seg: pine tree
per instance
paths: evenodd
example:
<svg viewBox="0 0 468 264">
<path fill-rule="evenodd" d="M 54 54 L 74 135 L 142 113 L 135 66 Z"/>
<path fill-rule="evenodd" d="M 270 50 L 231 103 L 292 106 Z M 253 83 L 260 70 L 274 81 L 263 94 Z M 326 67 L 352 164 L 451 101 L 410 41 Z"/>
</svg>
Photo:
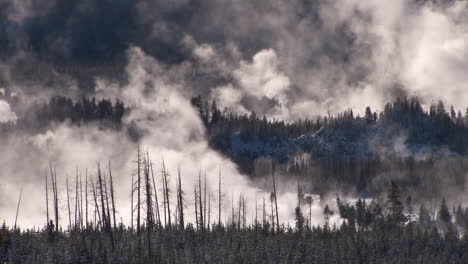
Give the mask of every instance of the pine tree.
<svg viewBox="0 0 468 264">
<path fill-rule="evenodd" d="M 406 217 L 404 216 L 403 211 L 404 208 L 402 203 L 400 200 L 400 191 L 398 185 L 393 181 L 391 181 L 391 185 L 390 190 L 387 197 L 387 203 L 389 211 L 389 220 L 393 223 L 398 225 L 406 221 Z"/>
</svg>

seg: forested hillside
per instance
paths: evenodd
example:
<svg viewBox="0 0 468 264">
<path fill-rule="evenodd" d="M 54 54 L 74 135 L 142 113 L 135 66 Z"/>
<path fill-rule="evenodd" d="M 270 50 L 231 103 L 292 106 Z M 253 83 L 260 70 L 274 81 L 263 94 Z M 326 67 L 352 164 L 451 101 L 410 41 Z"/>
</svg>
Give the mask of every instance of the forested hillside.
<svg viewBox="0 0 468 264">
<path fill-rule="evenodd" d="M 268 120 L 255 114 L 241 115 L 217 108 L 216 102 L 209 103 L 197 97 L 192 99 L 192 104 L 197 107 L 206 127 L 210 145 L 235 161 L 243 171 L 254 177 L 262 176 L 260 171 L 256 169 L 265 158 L 278 161 L 286 177 L 301 176 L 314 192 L 323 193 L 338 191 L 366 196 L 372 196 L 382 192 L 383 183 L 393 178 L 417 198 L 425 199 L 453 194 L 455 196 L 465 191 L 466 177 L 465 172 L 468 168 L 468 108 L 463 113 L 452 108 L 447 111 L 442 101 L 430 105 L 426 111 L 419 100 L 415 98 L 400 98 L 387 104 L 379 114 L 366 107 L 364 116 L 355 115 L 352 109 L 338 115 L 299 120 L 292 122 L 276 120 Z"/>
</svg>

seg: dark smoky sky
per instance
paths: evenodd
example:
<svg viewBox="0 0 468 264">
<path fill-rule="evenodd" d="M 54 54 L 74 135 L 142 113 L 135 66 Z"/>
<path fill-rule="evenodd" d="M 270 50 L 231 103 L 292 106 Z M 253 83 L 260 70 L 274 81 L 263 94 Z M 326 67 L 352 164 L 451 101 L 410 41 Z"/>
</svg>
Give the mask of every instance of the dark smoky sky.
<svg viewBox="0 0 468 264">
<path fill-rule="evenodd" d="M 383 1 L 269 0 L 249 1 L 235 0 L 173 0 L 169 1 L 151 0 L 0 0 L 0 52 L 2 60 L 0 78 L 4 86 L 14 87 L 28 94 L 45 93 L 75 95 L 94 93 L 96 76 L 126 82 L 125 68 L 128 63 L 127 50 L 135 45 L 167 67 L 189 65 L 183 74 L 188 83 L 187 96 L 202 94 L 221 101 L 221 105 L 240 112 L 254 110 L 270 115 L 288 119 L 302 115 L 344 110 L 348 107 L 381 106 L 383 102 L 394 96 L 415 95 L 431 100 L 443 99 L 460 107 L 467 101 L 466 95 L 460 99 L 459 93 L 466 89 L 464 73 L 468 63 L 455 59 L 468 50 L 466 40 L 466 4 L 459 1 L 441 3 L 401 0 L 390 3 Z M 448 94 L 443 95 L 433 91 L 441 86 L 450 86 Z M 447 77 L 439 80 L 433 76 L 448 73 Z"/>
</svg>

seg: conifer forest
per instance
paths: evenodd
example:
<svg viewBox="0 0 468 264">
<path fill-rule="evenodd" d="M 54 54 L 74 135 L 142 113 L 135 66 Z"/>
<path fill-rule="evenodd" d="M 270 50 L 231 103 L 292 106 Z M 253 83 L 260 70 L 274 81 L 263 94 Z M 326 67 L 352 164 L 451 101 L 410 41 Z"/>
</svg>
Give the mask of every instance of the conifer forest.
<svg viewBox="0 0 468 264">
<path fill-rule="evenodd" d="M 451 0 L 335 0 L 259 0 L 255 1 L 203 0 L 113 0 L 0 0 L 0 264 L 115 263 L 303 263 L 332 264 L 468 263 L 468 46 L 468 2 Z"/>
</svg>

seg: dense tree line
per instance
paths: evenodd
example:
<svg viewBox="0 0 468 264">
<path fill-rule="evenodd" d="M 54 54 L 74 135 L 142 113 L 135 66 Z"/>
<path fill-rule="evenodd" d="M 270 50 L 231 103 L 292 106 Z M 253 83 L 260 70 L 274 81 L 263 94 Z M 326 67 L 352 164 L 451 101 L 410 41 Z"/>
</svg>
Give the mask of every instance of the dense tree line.
<svg viewBox="0 0 468 264">
<path fill-rule="evenodd" d="M 256 219 L 247 225 L 237 222 L 215 222 L 205 226 L 167 222 L 163 224 L 146 219 L 145 223 L 136 227 L 113 223 L 105 219 L 106 205 L 102 205 L 104 223 L 87 222 L 70 226 L 65 230 L 55 227 L 53 220 L 43 229 L 35 229 L 23 230 L 9 227 L 4 223 L 0 230 L 0 263 L 7 263 L 347 263 L 468 263 L 468 208 L 459 207 L 451 212 L 444 198 L 434 214 L 422 204 L 416 213 L 410 197 L 403 199 L 397 184 L 392 182 L 383 198 L 370 201 L 360 199 L 353 203 L 337 197 L 335 207 L 326 206 L 323 211 L 326 221 L 324 225 L 316 226 L 310 225 L 306 210 L 302 211 L 300 206 L 301 202 L 310 203 L 298 189 L 298 206 L 295 211 L 296 219 L 295 225 L 281 224 L 275 229 L 275 220 L 268 215 L 263 219 Z M 336 214 L 340 216 L 341 222 L 330 223 L 330 217 Z M 179 209 L 167 212 L 176 216 Z M 237 211 L 242 214 L 242 202 Z M 144 211 L 153 212 L 147 206 Z M 195 201 L 201 197 L 195 196 Z"/>
<path fill-rule="evenodd" d="M 192 98 L 192 104 L 196 107 L 203 122 L 208 130 L 210 142 L 213 146 L 226 153 L 231 151 L 229 137 L 238 133 L 243 141 L 255 140 L 266 141 L 272 140 L 281 141 L 312 134 L 320 130 L 324 130 L 323 135 L 325 139 L 339 133 L 348 140 L 352 142 L 358 140 L 361 135 L 382 127 L 387 128 L 393 126 L 408 133 L 407 144 L 421 144 L 441 146 L 448 146 L 450 150 L 463 154 L 468 150 L 468 139 L 465 135 L 468 131 L 468 106 L 464 114 L 460 111 L 455 111 L 453 106 L 447 112 L 442 101 L 431 104 L 428 110 L 424 110 L 420 101 L 416 98 L 398 98 L 394 101 L 386 104 L 383 111 L 379 113 L 371 111 L 370 106 L 366 108 L 364 116 L 355 115 L 351 109 L 333 116 L 318 117 L 314 120 L 307 118 L 289 122 L 274 119 L 270 120 L 263 116 L 259 116 L 254 112 L 242 115 L 230 112 L 226 109 L 222 110 L 217 107 L 216 101 L 208 102 L 199 96 Z"/>
<path fill-rule="evenodd" d="M 100 99 L 84 97 L 78 100 L 73 100 L 70 98 L 62 96 L 55 96 L 46 101 L 36 101 L 28 104 L 22 101 L 20 97 L 14 97 L 8 98 L 14 112 L 18 115 L 18 119 L 12 122 L 1 125 L 4 130 L 10 129 L 14 131 L 28 130 L 33 131 L 43 129 L 54 123 L 60 123 L 67 122 L 73 125 L 79 125 L 87 123 L 97 123 L 104 128 L 121 129 L 123 118 L 126 112 L 130 111 L 130 108 L 126 106 L 118 99 L 114 102 L 108 99 Z"/>
</svg>

